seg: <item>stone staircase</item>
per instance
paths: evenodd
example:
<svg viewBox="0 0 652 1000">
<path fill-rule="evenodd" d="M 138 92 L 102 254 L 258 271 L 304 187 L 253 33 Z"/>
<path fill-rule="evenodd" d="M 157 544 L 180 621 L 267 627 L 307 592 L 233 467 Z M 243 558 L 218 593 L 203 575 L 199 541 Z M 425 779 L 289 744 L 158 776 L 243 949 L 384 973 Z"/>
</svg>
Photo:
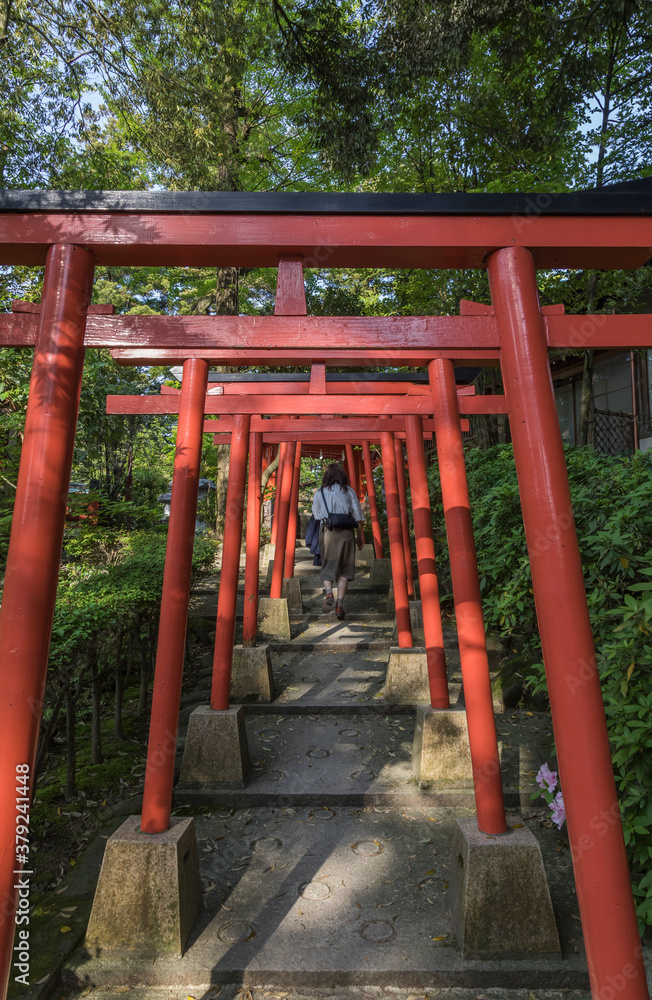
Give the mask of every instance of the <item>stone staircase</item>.
<svg viewBox="0 0 652 1000">
<path fill-rule="evenodd" d="M 372 587 L 364 570 L 349 588 L 345 621 L 321 614 L 322 590 L 308 551 L 298 548 L 296 574 L 302 585 L 303 613 L 291 617 L 292 639 L 270 643 L 275 691 L 273 702 L 244 705 L 251 770 L 246 787 L 238 789 L 177 788 L 174 815 L 194 815 L 204 903 L 183 958 L 152 955 L 78 952 L 65 970 L 66 981 L 75 988 L 88 983 L 121 990 L 126 986 L 155 988 L 174 985 L 196 998 L 219 986 L 225 996 L 270 985 L 278 991 L 317 990 L 322 997 L 344 988 L 372 991 L 402 989 L 437 995 L 440 991 L 497 989 L 506 999 L 519 990 L 586 990 L 587 978 L 569 851 L 563 839 L 528 799 L 538 765 L 549 756 L 552 737 L 548 715 L 521 711 L 496 717 L 509 822 L 532 830 L 541 844 L 563 953 L 515 961 L 462 959 L 454 935 L 447 892 L 460 860 L 452 851 L 456 818 L 474 815 L 473 792 L 468 788 L 419 788 L 413 775 L 412 760 L 416 707 L 386 703 L 383 688 L 395 621 L 386 613 L 387 589 Z M 184 696 L 180 724 L 180 755 L 190 712 L 210 698 L 211 656 L 207 650 L 194 691 Z M 191 614 L 195 627 L 210 629 L 218 598 L 214 581 L 193 595 Z M 446 635 L 453 701 L 460 697 L 461 681 L 454 631 Z"/>
</svg>

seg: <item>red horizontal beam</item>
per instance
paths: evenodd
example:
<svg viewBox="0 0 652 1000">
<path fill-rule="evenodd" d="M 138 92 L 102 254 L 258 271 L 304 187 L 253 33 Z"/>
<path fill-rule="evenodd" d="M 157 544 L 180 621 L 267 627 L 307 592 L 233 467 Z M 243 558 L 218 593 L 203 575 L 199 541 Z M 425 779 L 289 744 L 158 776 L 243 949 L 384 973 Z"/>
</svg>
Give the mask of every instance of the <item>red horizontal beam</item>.
<svg viewBox="0 0 652 1000">
<path fill-rule="evenodd" d="M 114 348 L 116 359 L 133 364 L 172 362 L 196 355 L 211 360 L 229 358 L 241 364 L 250 363 L 253 356 L 260 363 L 278 362 L 279 355 L 292 363 L 322 359 L 334 365 L 337 355 L 352 359 L 348 363 L 371 367 L 378 360 L 423 359 L 422 364 L 442 350 L 461 360 L 466 352 L 474 357 L 500 348 L 496 322 L 494 315 L 407 317 L 156 316 L 118 316 L 89 314 L 84 344 L 88 347 Z M 543 317 L 549 347 L 566 349 L 652 347 L 652 314 L 625 315 L 549 315 Z M 36 338 L 38 314 L 21 312 L 0 315 L 0 346 L 31 346 Z"/>
<path fill-rule="evenodd" d="M 288 396 L 218 396 L 206 397 L 205 414 L 233 414 L 237 413 L 311 415 L 322 418 L 327 414 L 338 415 L 349 413 L 379 417 L 412 414 L 428 415 L 432 413 L 433 406 L 431 397 L 418 395 L 394 396 L 371 395 L 354 397 L 337 395 L 307 394 Z M 107 397 L 106 412 L 110 414 L 148 414 L 169 415 L 179 414 L 180 396 L 143 396 L 115 395 Z M 501 395 L 486 396 L 458 396 L 460 414 L 506 413 L 505 397 Z M 259 430 L 273 431 L 266 421 L 262 421 Z M 292 426 L 286 420 L 281 427 L 274 428 L 279 431 Z M 353 426 L 347 422 L 343 429 L 353 431 Z M 327 431 L 322 422 L 321 429 Z"/>
<path fill-rule="evenodd" d="M 143 349 L 201 350 L 244 349 L 254 350 L 339 349 L 366 351 L 377 348 L 384 350 L 413 350 L 421 348 L 472 349 L 499 348 L 496 318 L 492 316 L 375 317 L 289 316 L 249 316 L 103 315 L 89 314 L 86 327 L 85 344 L 89 347 Z M 10 346 L 26 346 L 35 342 L 38 314 L 22 313 L 4 314 L 0 319 L 0 342 Z"/>
<path fill-rule="evenodd" d="M 322 432 L 297 432 L 263 433 L 263 444 L 277 444 L 288 441 L 299 441 L 313 445 L 336 446 L 344 448 L 346 444 L 360 444 L 366 441 L 373 443 L 380 441 L 380 430 L 361 433 L 354 433 L 335 435 L 331 434 L 327 435 Z M 216 434 L 214 438 L 220 438 L 225 443 L 230 443 L 230 434 Z M 401 440 L 405 440 L 405 431 L 394 431 L 395 437 Z M 428 432 L 424 434 L 424 441 L 433 441 L 433 432 Z M 464 417 L 459 423 L 468 427 L 468 420 Z M 204 430 L 204 434 L 211 432 Z"/>
<path fill-rule="evenodd" d="M 426 367 L 433 359 L 445 358 L 471 366 L 497 366 L 499 358 L 499 350 L 465 349 L 440 350 L 427 347 L 421 350 L 376 348 L 367 350 L 339 348 L 326 350 L 323 345 L 319 348 L 251 349 L 225 348 L 214 349 L 149 349 L 145 351 L 138 349 L 112 349 L 111 354 L 118 364 L 126 366 L 177 365 L 190 358 L 204 359 L 212 365 L 247 366 L 309 366 L 315 362 L 331 366 L 355 367 L 396 366 Z"/>
<path fill-rule="evenodd" d="M 395 432 L 404 431 L 404 419 L 399 416 L 381 421 L 376 418 L 365 417 L 333 418 L 326 419 L 318 417 L 304 416 L 290 420 L 280 417 L 264 418 L 259 415 L 253 415 L 251 422 L 251 431 L 279 435 L 281 440 L 291 440 L 285 434 L 300 435 L 292 439 L 300 440 L 303 433 L 317 433 L 322 438 L 341 434 L 378 435 L 382 428 Z M 224 432 L 231 433 L 233 426 L 233 418 L 229 415 L 225 415 L 216 420 L 204 420 L 204 433 Z M 424 419 L 424 429 L 428 431 L 434 430 L 434 420 Z"/>
<path fill-rule="evenodd" d="M 606 220 L 599 216 L 465 216 L 293 215 L 213 214 L 189 215 L 157 213 L 32 212 L 26 213 L 0 213 L 0 264 L 43 265 L 47 248 L 54 243 L 80 244 L 94 252 L 99 265 L 112 266 L 277 267 L 279 255 L 301 254 L 307 267 L 484 268 L 487 255 L 500 247 L 523 246 L 532 250 L 537 268 L 638 268 L 649 258 L 652 241 L 652 219 L 639 216 L 614 216 Z"/>
<path fill-rule="evenodd" d="M 432 400 L 425 396 L 350 396 L 314 394 L 299 396 L 279 396 L 206 396 L 205 413 L 224 414 L 248 413 L 253 414 L 273 414 L 314 415 L 355 413 L 359 415 L 388 416 L 410 413 L 423 415 L 432 413 Z M 167 396 L 137 396 L 120 395 L 107 397 L 107 413 L 122 414 L 132 413 L 151 414 L 170 414 L 179 412 L 179 397 Z"/>
<path fill-rule="evenodd" d="M 278 381 L 261 382 L 257 381 L 225 382 L 209 382 L 208 395 L 274 395 L 278 394 L 301 395 L 310 395 L 310 382 Z M 428 395 L 432 392 L 428 385 L 402 382 L 376 381 L 360 379 L 352 381 L 326 381 L 326 394 L 395 394 Z M 471 385 L 458 385 L 457 395 L 475 395 L 477 389 Z M 160 389 L 161 395 L 180 395 L 180 390 L 172 386 L 162 385 Z"/>
</svg>

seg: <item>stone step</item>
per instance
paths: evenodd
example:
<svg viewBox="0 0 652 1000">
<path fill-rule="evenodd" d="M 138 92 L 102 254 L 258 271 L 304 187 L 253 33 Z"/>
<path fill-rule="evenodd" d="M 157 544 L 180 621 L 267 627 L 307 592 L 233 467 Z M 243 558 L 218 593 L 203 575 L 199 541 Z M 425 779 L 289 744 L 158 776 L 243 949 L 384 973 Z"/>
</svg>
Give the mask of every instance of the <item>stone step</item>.
<svg viewBox="0 0 652 1000">
<path fill-rule="evenodd" d="M 272 983 L 278 989 L 319 988 L 319 998 L 330 997 L 335 986 L 386 987 L 396 999 L 399 988 L 437 993 L 442 987 L 464 987 L 478 991 L 504 988 L 533 990 L 551 985 L 560 990 L 587 987 L 587 976 L 579 926 L 570 916 L 575 909 L 568 851 L 558 854 L 555 833 L 532 824 L 543 847 L 565 958 L 531 958 L 526 961 L 470 961 L 461 957 L 455 942 L 447 899 L 448 885 L 458 862 L 453 853 L 454 818 L 430 805 L 361 808 L 324 801 L 310 806 L 219 808 L 195 817 L 203 906 L 183 957 L 149 956 L 122 951 L 94 956 L 82 948 L 68 964 L 63 983 L 116 987 L 171 985 L 196 997 L 208 992 L 209 986 L 232 983 L 260 990 L 261 984 Z"/>
</svg>

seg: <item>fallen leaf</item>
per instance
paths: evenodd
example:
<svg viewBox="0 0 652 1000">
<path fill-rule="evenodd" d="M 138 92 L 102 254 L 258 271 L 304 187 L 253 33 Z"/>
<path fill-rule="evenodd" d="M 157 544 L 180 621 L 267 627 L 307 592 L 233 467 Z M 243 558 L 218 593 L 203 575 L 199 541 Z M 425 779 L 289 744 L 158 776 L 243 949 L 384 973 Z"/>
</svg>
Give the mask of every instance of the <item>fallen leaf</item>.
<svg viewBox="0 0 652 1000">
<path fill-rule="evenodd" d="M 530 992 L 528 994 L 528 1000 L 538 1000 L 538 999 L 534 993 Z"/>
<path fill-rule="evenodd" d="M 38 981 L 37 981 L 35 985 L 40 985 L 44 983 L 49 979 L 50 975 L 51 974 L 47 974 L 47 975 Z"/>
<path fill-rule="evenodd" d="M 63 925 L 59 928 L 61 933 L 66 933 L 71 931 L 71 926 L 67 925 Z"/>
<path fill-rule="evenodd" d="M 523 823 L 516 823 L 518 824 L 513 824 L 511 828 L 513 829 L 517 829 L 525 827 Z"/>
<path fill-rule="evenodd" d="M 68 888 L 68 886 L 63 886 L 65 887 L 60 888 L 55 891 L 55 894 L 60 894 L 67 890 Z"/>
<path fill-rule="evenodd" d="M 432 940 L 435 941 L 440 941 L 445 940 L 448 935 L 442 935 L 444 936 L 433 937 Z"/>
<path fill-rule="evenodd" d="M 571 918 L 581 922 L 581 920 L 580 916 L 575 914 L 571 914 Z"/>
<path fill-rule="evenodd" d="M 426 872 L 426 876 L 429 876 L 435 874 L 435 870 L 428 870 L 430 871 Z"/>
</svg>

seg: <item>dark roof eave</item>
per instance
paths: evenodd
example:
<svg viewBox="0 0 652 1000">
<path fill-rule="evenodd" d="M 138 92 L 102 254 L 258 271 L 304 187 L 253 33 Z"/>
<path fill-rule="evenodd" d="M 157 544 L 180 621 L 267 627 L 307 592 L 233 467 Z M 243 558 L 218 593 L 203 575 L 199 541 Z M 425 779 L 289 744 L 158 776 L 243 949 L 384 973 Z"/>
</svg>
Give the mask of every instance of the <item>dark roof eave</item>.
<svg viewBox="0 0 652 1000">
<path fill-rule="evenodd" d="M 0 212 L 72 212 L 208 214 L 352 215 L 520 215 L 652 215 L 652 178 L 642 178 L 632 182 L 573 192 L 403 194 L 235 192 L 98 191 L 0 190 Z"/>
</svg>

